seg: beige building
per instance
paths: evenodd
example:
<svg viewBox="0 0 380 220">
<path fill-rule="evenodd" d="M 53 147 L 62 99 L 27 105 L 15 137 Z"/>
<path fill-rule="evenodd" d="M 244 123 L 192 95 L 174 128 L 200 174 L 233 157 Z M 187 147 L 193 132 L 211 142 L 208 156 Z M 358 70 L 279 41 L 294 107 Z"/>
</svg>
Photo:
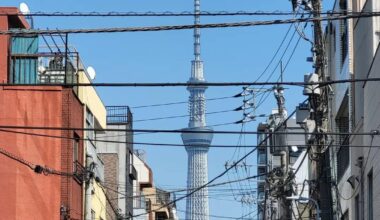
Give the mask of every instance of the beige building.
<svg viewBox="0 0 380 220">
<path fill-rule="evenodd" d="M 133 218 L 136 220 L 163 220 L 168 219 L 173 220 L 177 220 L 176 209 L 175 203 L 171 204 L 173 200 L 173 195 L 170 193 L 154 186 L 153 179 L 153 174 L 151 168 L 146 164 L 145 159 L 145 154 L 141 153 L 141 151 L 136 151 L 133 156 L 133 162 L 135 167 L 137 171 L 137 180 L 134 181 L 134 198 L 133 209 L 135 217 Z"/>
<path fill-rule="evenodd" d="M 92 171 L 94 175 L 86 180 L 84 189 L 85 193 L 84 204 L 84 216 L 86 220 L 99 219 L 99 220 L 116 219 L 116 213 L 112 210 L 107 210 L 107 189 L 104 188 L 104 163 L 98 155 L 97 152 L 97 144 L 94 140 L 96 135 L 94 131 L 84 131 L 85 143 L 86 155 L 85 153 L 86 168 Z M 84 106 L 84 127 L 87 128 L 106 129 L 106 110 L 104 105 L 94 87 L 77 87 L 78 97 Z M 82 62 L 79 60 L 78 83 L 91 83 L 92 80 Z"/>
</svg>

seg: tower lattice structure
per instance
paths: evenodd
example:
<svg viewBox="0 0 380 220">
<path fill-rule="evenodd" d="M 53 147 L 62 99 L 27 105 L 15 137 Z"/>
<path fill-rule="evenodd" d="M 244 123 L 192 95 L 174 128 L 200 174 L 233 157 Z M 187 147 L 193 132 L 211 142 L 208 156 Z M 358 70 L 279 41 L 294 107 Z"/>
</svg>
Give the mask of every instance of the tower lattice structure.
<svg viewBox="0 0 380 220">
<path fill-rule="evenodd" d="M 207 154 L 213 137 L 213 133 L 189 133 L 183 132 L 181 136 L 188 155 L 188 166 L 187 181 L 188 193 L 202 186 L 208 182 L 208 161 Z M 187 89 L 190 93 L 189 100 L 189 120 L 188 127 L 182 130 L 187 131 L 212 131 L 212 127 L 207 127 L 205 115 L 205 94 L 206 86 L 188 86 Z M 209 220 L 208 188 L 206 187 L 187 197 L 186 204 L 186 220 Z M 206 82 L 203 73 L 203 63 L 200 56 L 200 28 L 194 27 L 194 54 L 195 58 L 192 62 L 191 76 L 188 82 L 193 83 L 202 83 Z M 195 16 L 194 24 L 196 25 L 200 24 L 200 0 L 195 0 L 194 8 Z"/>
</svg>

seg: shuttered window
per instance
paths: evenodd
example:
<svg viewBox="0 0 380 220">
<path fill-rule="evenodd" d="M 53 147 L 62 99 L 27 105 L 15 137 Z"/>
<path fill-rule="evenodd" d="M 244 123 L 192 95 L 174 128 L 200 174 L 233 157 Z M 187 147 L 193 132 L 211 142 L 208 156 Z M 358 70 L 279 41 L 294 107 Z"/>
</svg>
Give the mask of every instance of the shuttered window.
<svg viewBox="0 0 380 220">
<path fill-rule="evenodd" d="M 33 84 L 37 83 L 38 58 L 36 55 L 38 51 L 38 36 L 19 36 L 17 37 L 12 37 L 11 44 L 11 56 L 9 74 L 9 82 L 17 84 Z"/>
</svg>

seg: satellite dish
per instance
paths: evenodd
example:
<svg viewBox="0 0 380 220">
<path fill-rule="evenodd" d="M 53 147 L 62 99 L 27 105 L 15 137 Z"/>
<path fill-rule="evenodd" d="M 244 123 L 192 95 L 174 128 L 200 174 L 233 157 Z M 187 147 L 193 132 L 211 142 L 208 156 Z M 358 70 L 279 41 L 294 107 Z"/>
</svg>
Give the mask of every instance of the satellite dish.
<svg viewBox="0 0 380 220">
<path fill-rule="evenodd" d="M 38 67 L 38 71 L 40 74 L 44 74 L 46 72 L 46 68 L 42 65 L 39 65 Z"/>
<path fill-rule="evenodd" d="M 96 76 L 96 72 L 94 68 L 91 66 L 90 65 L 87 69 L 87 72 L 89 76 L 91 79 L 92 80 L 94 80 Z"/>
<path fill-rule="evenodd" d="M 23 2 L 21 4 L 20 2 L 19 8 L 21 12 L 21 13 L 25 15 L 30 14 L 30 10 L 27 4 Z"/>
<path fill-rule="evenodd" d="M 297 146 L 291 146 L 292 153 L 293 152 L 298 152 L 298 150 L 299 150 Z"/>
</svg>

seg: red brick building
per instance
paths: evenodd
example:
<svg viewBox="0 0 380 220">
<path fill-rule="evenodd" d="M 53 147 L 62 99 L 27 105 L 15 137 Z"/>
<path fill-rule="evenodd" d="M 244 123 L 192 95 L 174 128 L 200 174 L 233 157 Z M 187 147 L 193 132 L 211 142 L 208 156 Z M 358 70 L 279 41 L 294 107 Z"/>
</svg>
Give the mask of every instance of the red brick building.
<svg viewBox="0 0 380 220">
<path fill-rule="evenodd" d="M 0 148 L 34 164 L 40 165 L 64 172 L 76 174 L 72 176 L 38 174 L 26 166 L 0 154 L 0 207 L 1 219 L 36 219 L 40 220 L 63 219 L 83 219 L 83 172 L 84 156 L 82 138 L 83 130 L 60 130 L 0 129 Z M 83 128 L 84 122 L 83 116 L 84 111 L 83 106 L 77 97 L 75 89 L 61 86 L 18 86 L 0 86 L 0 125 L 44 127 L 68 127 Z M 25 49 L 25 43 L 34 47 L 38 44 L 38 36 L 31 38 L 14 37 L 7 35 L 0 35 L 0 82 L 9 84 L 60 83 L 69 76 L 67 71 L 75 69 L 72 64 L 69 68 L 65 67 L 70 63 L 66 54 L 64 58 L 56 53 L 46 53 L 42 54 L 38 51 L 30 51 L 31 46 Z M 15 15 L 0 15 L 0 30 L 8 30 L 12 28 L 30 28 L 24 17 Z M 38 70 L 42 56 L 49 61 L 48 69 L 42 71 Z M 18 13 L 18 8 L 0 8 L 0 14 L 8 13 Z M 22 133 L 16 133 L 14 131 L 55 136 L 60 136 L 63 138 L 55 138 Z M 72 70 L 70 77 L 75 79 L 75 74 Z M 65 66 L 64 70 L 58 66 Z"/>
</svg>

